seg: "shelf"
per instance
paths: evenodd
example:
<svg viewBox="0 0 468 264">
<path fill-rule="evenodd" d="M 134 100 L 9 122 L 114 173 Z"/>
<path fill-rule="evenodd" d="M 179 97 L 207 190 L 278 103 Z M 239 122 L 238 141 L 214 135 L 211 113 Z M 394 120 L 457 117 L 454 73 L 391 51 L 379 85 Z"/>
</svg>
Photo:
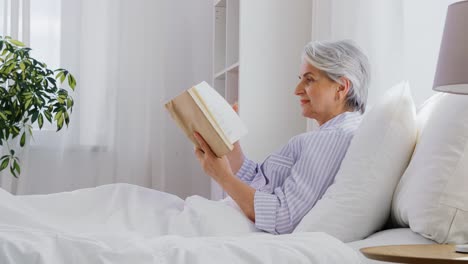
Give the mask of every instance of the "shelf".
<svg viewBox="0 0 468 264">
<path fill-rule="evenodd" d="M 240 0 L 213 0 L 213 11 L 214 15 L 213 22 L 213 56 L 212 81 L 213 87 L 230 105 L 238 100 L 239 86 L 239 24 Z M 215 200 L 221 199 L 226 197 L 226 193 L 222 189 L 216 182 L 212 181 L 212 187 L 211 198 Z"/>
<path fill-rule="evenodd" d="M 226 0 L 215 0 L 214 2 L 214 6 L 217 7 L 226 7 Z"/>
<path fill-rule="evenodd" d="M 226 12 L 226 52 L 225 65 L 231 65 L 239 61 L 239 11 L 240 5 L 239 0 L 231 0 L 227 1 Z"/>
<path fill-rule="evenodd" d="M 226 76 L 225 72 L 221 72 L 215 76 L 214 79 L 215 80 L 225 80 L 225 76 Z"/>
<path fill-rule="evenodd" d="M 221 6 L 215 6 L 214 31 L 214 51 L 215 49 L 214 58 L 214 72 L 220 71 L 225 67 L 226 63 L 226 8 Z"/>
<path fill-rule="evenodd" d="M 214 78 L 217 79 L 223 75 L 228 72 L 238 72 L 239 64 L 239 62 L 235 62 L 235 63 L 220 71 L 214 75 Z"/>
<path fill-rule="evenodd" d="M 218 93 L 224 97 L 226 96 L 226 87 L 225 76 L 223 76 L 223 78 L 218 79 L 214 79 L 213 83 L 213 87 Z"/>
</svg>

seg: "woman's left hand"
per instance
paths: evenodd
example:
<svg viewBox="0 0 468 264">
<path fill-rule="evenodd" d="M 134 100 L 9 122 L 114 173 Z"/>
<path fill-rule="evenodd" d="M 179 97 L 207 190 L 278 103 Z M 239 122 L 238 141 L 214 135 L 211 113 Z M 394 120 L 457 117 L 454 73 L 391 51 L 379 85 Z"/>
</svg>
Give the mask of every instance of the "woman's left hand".
<svg viewBox="0 0 468 264">
<path fill-rule="evenodd" d="M 226 156 L 219 158 L 215 155 L 209 146 L 199 133 L 195 132 L 194 135 L 195 138 L 198 142 L 200 146 L 195 149 L 195 153 L 202 167 L 206 174 L 207 174 L 219 183 L 224 179 L 233 175 L 229 162 Z"/>
</svg>

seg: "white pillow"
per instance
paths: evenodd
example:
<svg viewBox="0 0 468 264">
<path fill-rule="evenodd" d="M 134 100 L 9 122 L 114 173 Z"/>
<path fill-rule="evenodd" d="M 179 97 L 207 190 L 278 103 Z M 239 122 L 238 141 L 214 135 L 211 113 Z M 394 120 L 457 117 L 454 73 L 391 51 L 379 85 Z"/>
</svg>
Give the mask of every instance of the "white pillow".
<svg viewBox="0 0 468 264">
<path fill-rule="evenodd" d="M 397 188 L 394 195 L 392 209 L 392 217 L 399 225 L 408 226 L 414 231 L 439 243 L 468 243 L 468 96 L 445 94 L 441 94 L 431 100 L 430 104 L 424 107 L 418 115 L 418 119 L 428 119 L 424 122 L 424 128 L 420 133 L 419 140 L 412 159 Z"/>
<path fill-rule="evenodd" d="M 395 188 L 408 163 L 414 148 L 416 137 L 415 110 L 408 83 L 404 82 L 391 88 L 365 116 L 351 143 L 347 153 L 335 178 L 334 182 L 328 189 L 322 198 L 301 221 L 293 232 L 299 232 L 322 231 L 334 236 L 344 242 L 348 242 L 362 239 L 378 230 L 387 220 L 390 212 L 392 197 Z"/>
</svg>

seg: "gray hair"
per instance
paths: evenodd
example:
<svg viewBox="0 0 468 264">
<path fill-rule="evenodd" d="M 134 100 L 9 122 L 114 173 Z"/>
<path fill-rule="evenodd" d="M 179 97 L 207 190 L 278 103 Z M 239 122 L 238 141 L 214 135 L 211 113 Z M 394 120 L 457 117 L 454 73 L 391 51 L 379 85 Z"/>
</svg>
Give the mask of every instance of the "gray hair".
<svg viewBox="0 0 468 264">
<path fill-rule="evenodd" d="M 368 59 L 364 53 L 359 49 L 355 43 L 349 40 L 343 40 L 339 41 L 314 41 L 309 43 L 305 46 L 302 58 L 316 68 L 325 72 L 330 79 L 342 85 L 340 78 L 345 76 L 351 83 L 346 99 L 346 106 L 362 113 L 365 112 L 368 94 L 368 87 L 370 80 L 370 68 Z"/>
</svg>

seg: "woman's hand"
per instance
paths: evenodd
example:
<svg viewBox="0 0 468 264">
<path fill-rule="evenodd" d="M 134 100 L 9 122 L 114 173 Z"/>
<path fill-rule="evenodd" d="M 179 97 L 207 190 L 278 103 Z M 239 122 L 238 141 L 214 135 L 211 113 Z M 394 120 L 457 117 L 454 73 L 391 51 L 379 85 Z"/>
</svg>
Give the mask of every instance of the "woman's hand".
<svg viewBox="0 0 468 264">
<path fill-rule="evenodd" d="M 238 114 L 239 112 L 239 105 L 237 101 L 233 104 L 232 103 L 232 107 L 234 111 Z"/>
<path fill-rule="evenodd" d="M 232 171 L 228 160 L 226 156 L 219 158 L 213 153 L 211 149 L 202 137 L 195 131 L 194 136 L 200 146 L 195 149 L 195 153 L 204 171 L 218 183 L 236 202 L 244 213 L 251 221 L 255 222 L 255 216 L 254 201 L 255 189 L 254 189 L 236 177 L 234 175 Z"/>
<path fill-rule="evenodd" d="M 195 153 L 205 173 L 211 177 L 219 183 L 220 183 L 227 177 L 232 177 L 233 175 L 229 162 L 226 156 L 219 158 L 215 155 L 209 146 L 199 133 L 195 132 L 194 135 L 195 138 L 198 142 L 200 146 L 195 149 Z"/>
</svg>

